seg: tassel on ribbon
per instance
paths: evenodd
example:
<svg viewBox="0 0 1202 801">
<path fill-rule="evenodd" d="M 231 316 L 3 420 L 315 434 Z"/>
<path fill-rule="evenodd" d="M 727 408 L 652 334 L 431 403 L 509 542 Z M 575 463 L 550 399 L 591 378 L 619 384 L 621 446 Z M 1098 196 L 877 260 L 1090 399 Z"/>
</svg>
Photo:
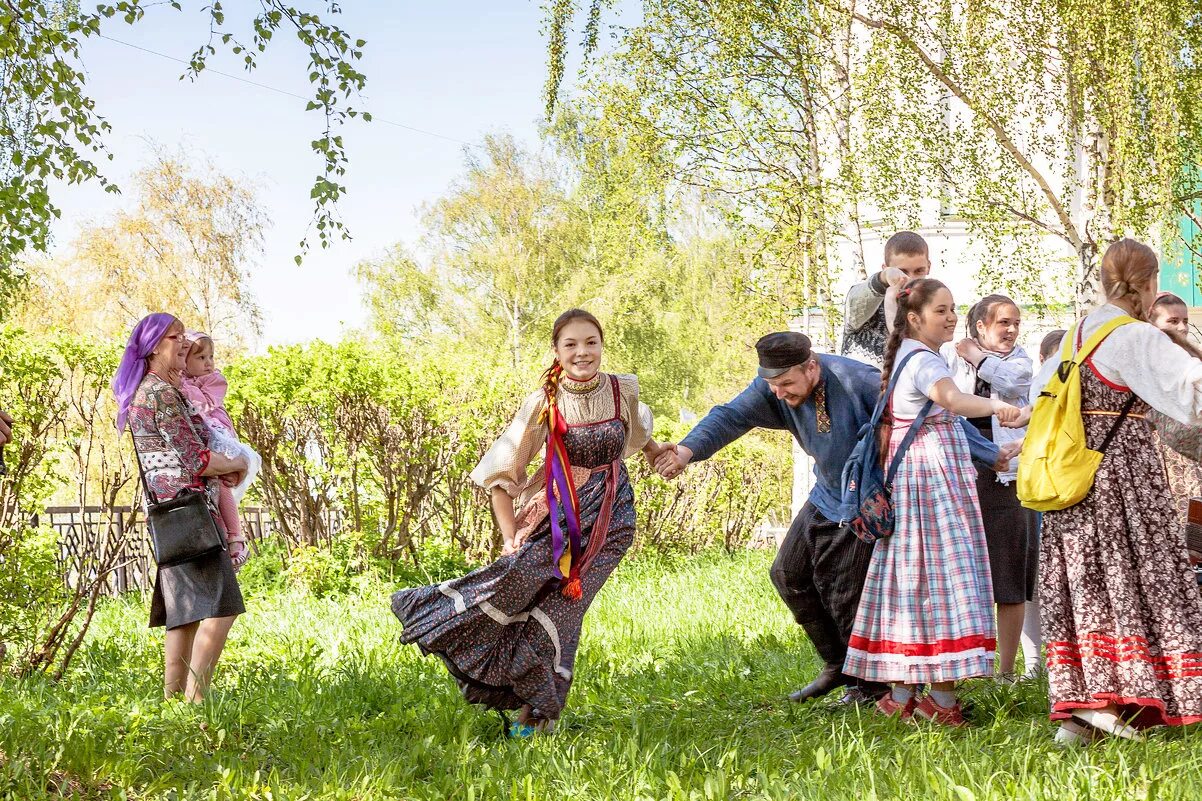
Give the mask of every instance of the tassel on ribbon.
<svg viewBox="0 0 1202 801">
<path fill-rule="evenodd" d="M 556 399 L 562 368 L 557 362 L 548 372 L 544 390 L 547 397 L 547 404 L 541 415 L 541 422 L 546 422 L 548 429 L 546 459 L 546 495 L 551 525 L 555 577 L 565 580 L 561 593 L 570 600 L 582 598 L 582 586 L 580 577 L 581 537 L 578 511 L 579 507 L 569 459 L 563 437 L 569 428 L 557 408 Z M 559 519 L 561 502 L 567 530 L 567 543 Z"/>
</svg>

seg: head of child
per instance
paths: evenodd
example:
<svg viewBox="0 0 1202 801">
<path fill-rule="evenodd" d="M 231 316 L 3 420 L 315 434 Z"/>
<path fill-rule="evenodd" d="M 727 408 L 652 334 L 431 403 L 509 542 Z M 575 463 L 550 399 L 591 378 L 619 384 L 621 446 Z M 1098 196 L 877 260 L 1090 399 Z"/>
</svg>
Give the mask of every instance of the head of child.
<svg viewBox="0 0 1202 801">
<path fill-rule="evenodd" d="M 212 339 L 206 335 L 188 331 L 188 339 L 190 343 L 185 362 L 185 373 L 188 377 L 195 378 L 210 375 L 216 371 L 214 356 L 214 348 Z"/>
<path fill-rule="evenodd" d="M 589 381 L 600 371 L 603 349 L 603 333 L 600 323 L 594 315 L 582 309 L 570 309 L 559 316 L 553 324 L 551 342 L 556 357 L 548 376 L 558 366 L 567 377 L 575 381 Z"/>
<path fill-rule="evenodd" d="M 1042 340 L 1040 346 L 1040 357 L 1041 363 L 1046 361 L 1057 353 L 1060 349 L 1067 331 L 1063 329 L 1057 329 L 1046 334 Z"/>
<path fill-rule="evenodd" d="M 1017 305 L 1008 297 L 998 294 L 990 294 L 970 308 L 967 317 L 968 336 L 974 340 L 984 350 L 1004 355 L 1013 351 L 1017 343 L 1021 319 L 1021 313 Z"/>
<path fill-rule="evenodd" d="M 924 238 L 918 234 L 910 231 L 897 232 L 887 240 L 884 250 L 884 269 L 897 269 L 904 273 L 910 280 L 927 277 L 931 268 L 928 246 Z"/>
<path fill-rule="evenodd" d="M 882 372 L 882 388 L 887 387 L 897 352 L 903 339 L 908 338 L 917 340 L 930 349 L 937 352 L 942 344 L 953 341 L 958 318 L 953 298 L 947 287 L 937 279 L 923 278 L 910 281 L 897 293 L 897 311 L 892 330 L 886 344 Z"/>
<path fill-rule="evenodd" d="M 1110 245 L 1103 256 L 1101 267 L 1102 287 L 1107 300 L 1129 310 L 1136 319 L 1147 320 L 1156 299 L 1159 270 L 1157 257 L 1150 247 L 1130 238 L 1124 238 Z"/>
<path fill-rule="evenodd" d="M 1161 292 L 1156 297 L 1149 312 L 1149 321 L 1158 328 L 1167 333 L 1174 333 L 1184 337 L 1188 336 L 1189 330 L 1189 315 L 1188 308 L 1184 300 L 1173 293 Z"/>
</svg>

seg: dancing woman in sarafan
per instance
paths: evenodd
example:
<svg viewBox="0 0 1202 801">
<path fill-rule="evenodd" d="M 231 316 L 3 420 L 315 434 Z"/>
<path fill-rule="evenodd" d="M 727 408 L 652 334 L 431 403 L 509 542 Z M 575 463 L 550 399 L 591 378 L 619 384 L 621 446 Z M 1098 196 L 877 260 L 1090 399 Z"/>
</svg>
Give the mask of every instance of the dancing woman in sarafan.
<svg viewBox="0 0 1202 801">
<path fill-rule="evenodd" d="M 1202 721 L 1202 601 L 1189 564 L 1184 536 L 1153 429 L 1147 418 L 1152 408 L 1184 424 L 1202 424 L 1202 364 L 1150 323 L 1142 321 L 1155 299 L 1159 267 L 1153 250 L 1128 238 L 1109 246 L 1102 260 L 1102 283 L 1108 302 L 1082 319 L 1068 334 L 1075 349 L 1107 323 L 1125 314 L 1137 319 L 1113 329 L 1080 368 L 1081 409 L 1088 447 L 1097 449 L 1113 430 L 1092 488 L 1084 500 L 1064 510 L 1044 513 L 1039 586 L 1052 718 L 1062 722 L 1056 739 L 1073 743 L 1101 732 L 1135 739 L 1144 725 L 1179 725 Z"/>
<path fill-rule="evenodd" d="M 505 543 L 500 559 L 461 578 L 431 586 L 399 591 L 392 596 L 392 609 L 403 625 L 402 639 L 442 658 L 468 701 L 500 710 L 521 710 L 507 732 L 520 737 L 551 729 L 563 710 L 571 683 L 583 617 L 591 602 L 632 543 L 636 519 L 633 493 L 623 459 L 641 450 L 652 458 L 660 448 L 651 438 L 651 411 L 639 401 L 636 376 L 600 373 L 603 342 L 601 326 L 593 315 L 575 308 L 557 318 L 551 335 L 556 357 L 542 388 L 528 396 L 512 424 L 470 475 L 488 493 Z M 527 466 L 542 454 L 546 460 L 533 476 L 527 479 Z"/>
</svg>

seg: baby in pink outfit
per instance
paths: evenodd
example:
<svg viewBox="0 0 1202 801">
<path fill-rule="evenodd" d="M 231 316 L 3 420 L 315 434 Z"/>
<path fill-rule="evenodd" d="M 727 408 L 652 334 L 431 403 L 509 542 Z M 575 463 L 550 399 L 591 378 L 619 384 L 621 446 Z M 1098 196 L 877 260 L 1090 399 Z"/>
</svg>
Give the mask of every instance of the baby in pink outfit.
<svg viewBox="0 0 1202 801">
<path fill-rule="evenodd" d="M 180 390 L 209 427 L 211 434 L 210 448 L 230 457 L 245 456 L 249 467 L 242 479 L 234 487 L 221 483 L 219 499 L 219 513 L 226 530 L 230 556 L 236 568 L 242 567 L 247 558 L 246 539 L 242 532 L 238 505 L 261 465 L 260 455 L 238 439 L 232 421 L 224 407 L 224 402 L 228 389 L 227 379 L 215 368 L 213 341 L 207 334 L 189 331 L 184 334 L 190 344 Z"/>
</svg>

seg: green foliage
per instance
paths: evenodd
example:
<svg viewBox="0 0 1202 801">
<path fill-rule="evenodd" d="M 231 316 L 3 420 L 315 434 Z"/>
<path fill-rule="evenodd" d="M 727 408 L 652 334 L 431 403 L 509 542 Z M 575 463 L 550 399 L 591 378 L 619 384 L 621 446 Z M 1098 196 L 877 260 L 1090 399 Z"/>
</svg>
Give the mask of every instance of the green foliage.
<svg viewBox="0 0 1202 801">
<path fill-rule="evenodd" d="M 1073 0 L 929 0 L 709 3 L 692 0 L 654 0 L 642 4 L 642 23 L 619 32 L 614 52 L 597 66 L 585 100 L 669 166 L 672 183 L 716 192 L 749 244 L 754 243 L 767 271 L 786 275 L 804 305 L 826 306 L 837 239 L 847 239 L 854 266 L 863 271 L 865 229 L 922 224 L 964 224 L 1005 287 L 1036 305 L 1068 299 L 1052 293 L 1075 292 L 1078 303 L 1091 303 L 1101 251 L 1115 238 L 1130 234 L 1171 241 L 1202 191 L 1195 168 L 1202 156 L 1201 71 L 1202 33 L 1194 0 L 1138 4 Z M 605 1 L 547 3 L 548 102 L 553 104 L 563 73 L 569 33 L 582 4 L 588 10 L 586 30 L 594 30 Z M 596 35 L 585 35 L 584 58 L 595 48 Z"/>
<path fill-rule="evenodd" d="M 15 0 L 0 5 L 0 178 L 0 271 L 25 249 L 47 250 L 51 223 L 61 215 L 49 192 L 53 181 L 72 183 L 96 181 L 108 192 L 118 191 L 96 162 L 110 158 L 103 141 L 112 130 L 87 93 L 87 76 L 82 67 L 80 52 L 84 40 L 101 35 L 114 22 L 137 25 L 151 7 L 165 5 L 182 12 L 182 2 L 158 3 L 130 0 L 84 8 L 79 3 L 62 0 Z M 313 96 L 305 108 L 322 113 L 322 133 L 310 144 L 323 165 L 310 193 L 315 205 L 313 224 L 323 248 L 347 232 L 333 209 L 346 190 L 341 181 L 348 160 L 339 126 L 360 114 L 346 102 L 365 86 L 366 78 L 357 68 L 365 41 L 355 40 L 327 19 L 341 12 L 336 2 L 325 2 L 322 14 L 272 0 L 261 0 L 251 19 L 252 39 L 245 43 L 229 31 L 224 4 L 218 0 L 202 8 L 208 39 L 194 51 L 185 77 L 197 79 L 220 47 L 241 58 L 245 70 L 252 71 L 277 34 L 292 34 L 307 51 Z M 299 244 L 302 254 L 307 250 L 308 237 Z"/>
<path fill-rule="evenodd" d="M 569 704 L 556 735 L 531 741 L 502 740 L 497 716 L 465 704 L 440 660 L 398 643 L 399 626 L 388 610 L 389 584 L 356 595 L 315 598 L 286 592 L 253 598 L 232 631 L 210 700 L 200 709 L 161 700 L 162 634 L 146 631 L 146 603 L 135 597 L 108 602 L 79 657 L 80 668 L 62 684 L 0 678 L 0 793 L 28 801 L 69 796 L 98 799 L 311 799 L 315 801 L 571 798 L 612 801 L 783 801 L 832 799 L 953 801 L 1191 799 L 1202 793 L 1197 765 L 1202 736 L 1191 728 L 1158 732 L 1147 743 L 1109 742 L 1074 751 L 1054 747 L 1044 682 L 1025 682 L 1011 688 L 980 680 L 965 686 L 973 727 L 960 731 L 885 719 L 871 711 L 828 703 L 793 705 L 784 697 L 818 671 L 821 662 L 768 583 L 771 553 L 697 559 L 671 565 L 629 559 L 618 568 L 586 617 Z"/>
<path fill-rule="evenodd" d="M 71 597 L 64 583 L 61 567 L 57 560 L 58 540 L 56 533 L 46 528 L 35 529 L 0 529 L 0 660 L 0 672 L 15 666 L 19 670 L 29 663 L 35 650 L 43 643 L 47 630 L 54 624 Z"/>
</svg>

